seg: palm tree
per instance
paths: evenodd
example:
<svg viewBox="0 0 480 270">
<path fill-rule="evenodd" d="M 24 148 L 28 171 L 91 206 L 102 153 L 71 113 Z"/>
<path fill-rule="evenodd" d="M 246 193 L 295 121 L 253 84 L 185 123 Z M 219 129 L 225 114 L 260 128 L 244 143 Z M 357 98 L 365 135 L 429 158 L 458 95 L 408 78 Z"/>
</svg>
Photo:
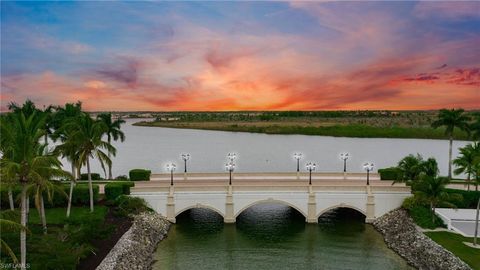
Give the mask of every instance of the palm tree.
<svg viewBox="0 0 480 270">
<path fill-rule="evenodd" d="M 480 114 L 479 112 L 475 112 L 477 113 L 474 113 L 474 122 L 470 125 L 470 129 L 472 132 L 473 133 L 472 136 L 473 139 L 480 140 Z"/>
<path fill-rule="evenodd" d="M 70 187 L 68 196 L 68 200 L 66 216 L 68 218 L 70 215 L 71 207 L 72 203 L 73 189 L 76 184 L 76 179 L 75 175 L 76 171 L 76 168 L 81 166 L 78 160 L 78 146 L 75 141 L 69 139 L 73 131 L 64 131 L 64 136 L 65 142 L 59 145 L 54 149 L 63 157 L 67 159 L 71 164 L 71 171 L 72 177 L 70 180 Z"/>
<path fill-rule="evenodd" d="M 34 111 L 29 117 L 26 117 L 23 111 L 11 114 L 10 121 L 4 121 L 1 123 L 2 143 L 9 143 L 8 149 L 1 161 L 0 166 L 0 171 L 2 178 L 9 179 L 14 179 L 21 186 L 21 225 L 26 229 L 27 219 L 27 193 L 28 185 L 48 176 L 64 176 L 66 172 L 61 169 L 60 164 L 57 157 L 52 155 L 38 155 L 43 150 L 39 142 L 45 133 L 44 128 L 44 115 L 37 116 L 37 112 Z M 20 265 L 22 269 L 26 269 L 26 230 L 22 229 L 20 233 L 20 250 L 21 256 Z"/>
<path fill-rule="evenodd" d="M 55 141 L 60 140 L 63 144 L 67 141 L 69 136 L 73 133 L 72 128 L 68 129 L 69 122 L 73 122 L 81 116 L 83 112 L 81 107 L 82 103 L 79 101 L 76 103 L 66 103 L 64 107 L 58 106 L 52 120 L 52 125 L 56 131 L 52 135 L 52 139 Z M 71 163 L 72 169 L 72 173 L 76 179 L 80 176 L 80 172 L 81 166 L 78 162 L 76 153 L 70 151 L 67 155 L 71 158 L 67 158 Z M 65 158 L 65 153 L 61 153 Z M 75 172 L 78 171 L 78 173 Z"/>
<path fill-rule="evenodd" d="M 70 139 L 76 128 L 68 124 L 81 117 L 82 113 L 81 102 L 74 103 L 76 104 L 70 103 L 65 104 L 65 107 L 57 107 L 52 121 L 55 128 L 55 133 L 51 136 L 55 141 L 60 140 L 62 143 L 55 148 L 55 152 L 58 152 L 62 157 L 67 159 L 71 164 L 71 172 L 72 176 L 70 183 L 70 187 L 68 197 L 68 202 L 66 215 L 67 219 L 70 215 L 73 193 L 73 189 L 76 184 L 77 175 L 80 176 L 80 173 L 76 174 L 77 170 L 80 171 L 81 165 L 78 160 L 78 147 L 74 140 Z"/>
<path fill-rule="evenodd" d="M 476 157 L 480 155 L 480 147 L 479 143 L 472 143 L 474 144 L 469 144 L 464 147 L 460 148 L 460 156 L 456 158 L 453 162 L 456 167 L 454 171 L 455 175 L 462 174 L 467 174 L 467 189 L 470 190 L 470 185 L 471 177 L 474 173 L 474 166 Z"/>
<path fill-rule="evenodd" d="M 72 128 L 73 132 L 69 139 L 70 143 L 76 144 L 78 147 L 78 159 L 79 163 L 86 165 L 87 169 L 90 198 L 90 209 L 92 213 L 94 210 L 93 195 L 93 191 L 90 166 L 90 158 L 96 157 L 100 163 L 105 173 L 105 164 L 111 167 L 111 161 L 107 154 L 102 149 L 115 154 L 116 150 L 112 145 L 107 142 L 102 140 L 102 137 L 106 130 L 105 124 L 102 122 L 93 120 L 88 114 L 84 113 L 82 116 L 68 123 L 67 128 Z"/>
<path fill-rule="evenodd" d="M 423 175 L 420 179 L 415 185 L 415 195 L 422 199 L 427 201 L 430 205 L 431 212 L 432 216 L 432 224 L 435 220 L 435 210 L 437 205 L 441 203 L 448 205 L 452 207 L 456 207 L 452 204 L 447 202 L 448 194 L 445 190 L 446 189 L 446 185 L 450 182 L 448 178 L 442 177 L 434 177 Z"/>
<path fill-rule="evenodd" d="M 452 154 L 453 134 L 455 127 L 468 133 L 469 131 L 469 127 L 468 120 L 469 122 L 469 117 L 465 115 L 463 109 L 450 109 L 452 110 L 445 109 L 441 109 L 438 115 L 438 119 L 432 123 L 432 128 L 437 128 L 443 126 L 445 127 L 445 133 L 449 138 L 449 155 L 448 174 L 448 178 L 451 179 L 452 175 Z"/>
<path fill-rule="evenodd" d="M 74 178 L 70 174 L 60 169 L 62 165 L 58 158 L 57 154 L 51 151 L 45 150 L 41 148 L 47 148 L 43 144 L 39 151 L 38 156 L 47 156 L 52 158 L 52 167 L 59 169 L 54 175 L 48 174 L 52 171 L 45 171 L 34 179 L 33 183 L 28 188 L 27 195 L 33 194 L 34 201 L 42 223 L 43 233 L 46 234 L 47 232 L 47 227 L 45 211 L 44 202 L 44 194 L 46 193 L 48 201 L 52 202 L 53 194 L 56 192 L 61 195 L 66 196 L 65 192 L 61 186 L 56 185 L 52 182 L 52 178 L 60 176 L 67 178 Z"/>
<path fill-rule="evenodd" d="M 119 139 L 120 139 L 122 143 L 125 139 L 125 136 L 123 132 L 119 129 L 121 129 L 121 124 L 123 124 L 126 122 L 124 120 L 120 118 L 114 121 L 112 121 L 112 117 L 111 113 L 102 113 L 97 116 L 97 119 L 103 122 L 107 128 L 106 132 L 105 133 L 107 136 L 107 141 L 110 145 L 112 137 L 115 142 Z M 108 179 L 112 179 L 112 165 L 108 166 L 109 173 L 108 174 Z M 111 154 L 112 153 L 108 152 L 108 157 L 111 158 Z"/>
<path fill-rule="evenodd" d="M 429 157 L 431 158 L 429 158 L 421 163 L 422 171 L 422 173 L 428 176 L 433 177 L 437 177 L 439 172 L 438 164 L 435 158 Z"/>
<path fill-rule="evenodd" d="M 0 218 L 0 226 L 4 232 L 7 231 L 21 231 L 23 230 L 28 231 L 28 229 L 20 224 L 14 221 L 2 218 L 1 220 Z M 18 260 L 15 254 L 8 244 L 2 239 L 0 237 L 0 240 L 1 250 L 7 253 L 10 257 L 14 263 L 18 263 Z"/>
<path fill-rule="evenodd" d="M 407 181 L 412 180 L 417 180 L 422 172 L 423 168 L 422 166 L 424 161 L 422 156 L 418 154 L 415 156 L 411 154 L 399 161 L 398 166 L 398 167 L 401 171 L 403 176 L 403 180 Z"/>
</svg>

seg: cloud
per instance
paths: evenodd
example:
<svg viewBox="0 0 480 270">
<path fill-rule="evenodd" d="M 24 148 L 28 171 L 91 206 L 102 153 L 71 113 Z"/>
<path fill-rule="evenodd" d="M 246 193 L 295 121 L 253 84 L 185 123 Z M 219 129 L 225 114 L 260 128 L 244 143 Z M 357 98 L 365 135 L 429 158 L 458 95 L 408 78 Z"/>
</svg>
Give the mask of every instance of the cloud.
<svg viewBox="0 0 480 270">
<path fill-rule="evenodd" d="M 480 18 L 480 2 L 472 1 L 419 1 L 415 6 L 413 12 L 414 15 L 420 18 L 425 19 L 433 17 L 440 18 L 456 20 L 465 20 L 471 18 Z"/>
</svg>

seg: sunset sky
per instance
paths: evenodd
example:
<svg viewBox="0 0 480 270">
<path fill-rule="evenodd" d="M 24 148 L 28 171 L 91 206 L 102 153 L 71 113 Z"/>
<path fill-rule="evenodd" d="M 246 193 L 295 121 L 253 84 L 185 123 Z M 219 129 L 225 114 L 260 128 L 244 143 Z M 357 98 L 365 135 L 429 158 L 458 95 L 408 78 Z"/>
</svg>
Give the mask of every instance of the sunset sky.
<svg viewBox="0 0 480 270">
<path fill-rule="evenodd" d="M 39 104 L 61 104 L 81 100 L 86 110 L 144 111 L 195 110 L 277 110 L 436 109 L 446 107 L 480 108 L 480 2 L 193 2 L 3 2 L 1 8 L 1 111 L 9 101 L 22 102 L 28 98 Z"/>
</svg>

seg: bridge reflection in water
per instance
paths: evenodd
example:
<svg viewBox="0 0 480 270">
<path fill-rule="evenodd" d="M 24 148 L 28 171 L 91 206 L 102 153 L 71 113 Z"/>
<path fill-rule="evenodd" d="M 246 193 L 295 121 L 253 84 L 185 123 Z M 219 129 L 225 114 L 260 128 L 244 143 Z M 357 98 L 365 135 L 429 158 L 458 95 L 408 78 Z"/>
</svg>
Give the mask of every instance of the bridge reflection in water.
<svg viewBox="0 0 480 270">
<path fill-rule="evenodd" d="M 153 175 L 152 181 L 137 182 L 130 195 L 144 198 L 153 209 L 167 217 L 170 221 L 175 222 L 178 215 L 192 208 L 203 208 L 215 211 L 222 217 L 225 223 L 234 223 L 245 210 L 256 205 L 275 203 L 291 207 L 298 211 L 307 223 L 317 223 L 320 216 L 333 209 L 340 208 L 351 208 L 363 214 L 367 223 L 400 206 L 404 199 L 411 195 L 410 188 L 402 184 L 394 184 L 390 181 L 381 181 L 377 174 L 370 174 L 370 185 L 366 185 L 366 174 L 353 174 L 317 173 L 313 175 L 313 182 L 310 186 L 306 174 L 299 175 L 288 173 L 244 173 L 235 175 L 232 185 L 228 185 L 228 174 L 189 174 L 187 178 L 184 174 L 175 175 L 174 186 L 170 185 L 169 175 Z"/>
<path fill-rule="evenodd" d="M 401 270 L 411 269 L 404 260 L 387 248 L 381 235 L 364 222 L 365 216 L 358 211 L 346 208 L 338 208 L 327 212 L 320 216 L 318 224 L 307 224 L 303 215 L 291 207 L 275 203 L 265 203 L 249 207 L 237 216 L 236 224 L 224 224 L 222 216 L 213 210 L 198 208 L 189 209 L 178 215 L 176 219 L 177 223 L 172 226 L 167 238 L 161 242 L 155 255 L 156 262 L 153 269 L 274 269 L 342 269 L 371 270 L 396 269 Z"/>
</svg>

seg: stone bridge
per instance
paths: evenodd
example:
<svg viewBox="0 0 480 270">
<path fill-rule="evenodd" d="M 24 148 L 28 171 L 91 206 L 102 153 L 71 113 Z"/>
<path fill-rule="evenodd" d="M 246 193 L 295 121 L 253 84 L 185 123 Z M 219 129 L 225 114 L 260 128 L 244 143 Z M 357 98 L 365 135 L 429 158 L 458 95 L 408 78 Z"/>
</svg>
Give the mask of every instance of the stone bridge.
<svg viewBox="0 0 480 270">
<path fill-rule="evenodd" d="M 276 203 L 290 206 L 305 216 L 306 223 L 317 223 L 320 216 L 327 211 L 337 208 L 352 208 L 366 216 L 366 222 L 370 222 L 392 210 L 401 206 L 404 199 L 411 195 L 410 188 L 401 183 L 393 185 L 392 181 L 380 181 L 378 174 L 370 174 L 370 185 L 366 185 L 366 174 L 318 173 L 312 174 L 312 185 L 309 184 L 309 176 L 305 174 L 279 173 L 237 173 L 233 176 L 232 185 L 229 185 L 229 175 L 224 173 L 215 174 L 211 173 L 205 174 L 196 173 L 187 175 L 181 174 L 175 174 L 173 187 L 170 182 L 170 174 L 160 174 L 152 175 L 151 181 L 136 182 L 135 187 L 131 191 L 131 195 L 144 198 L 155 211 L 167 217 L 171 222 L 175 222 L 176 216 L 187 210 L 194 208 L 204 208 L 213 210 L 223 217 L 225 223 L 234 223 L 238 215 L 251 206 L 264 203 Z"/>
</svg>

